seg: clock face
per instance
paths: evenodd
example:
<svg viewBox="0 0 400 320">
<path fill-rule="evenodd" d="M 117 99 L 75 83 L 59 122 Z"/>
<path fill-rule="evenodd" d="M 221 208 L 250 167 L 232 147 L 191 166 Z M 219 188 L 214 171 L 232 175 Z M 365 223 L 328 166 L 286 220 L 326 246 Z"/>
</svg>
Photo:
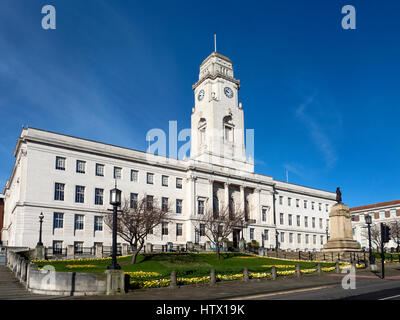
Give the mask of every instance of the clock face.
<svg viewBox="0 0 400 320">
<path fill-rule="evenodd" d="M 198 100 L 201 101 L 204 97 L 205 93 L 204 90 L 201 90 L 198 95 Z"/>
<path fill-rule="evenodd" d="M 225 95 L 229 98 L 232 98 L 233 96 L 233 90 L 231 88 L 227 87 L 225 87 L 224 90 Z"/>
</svg>

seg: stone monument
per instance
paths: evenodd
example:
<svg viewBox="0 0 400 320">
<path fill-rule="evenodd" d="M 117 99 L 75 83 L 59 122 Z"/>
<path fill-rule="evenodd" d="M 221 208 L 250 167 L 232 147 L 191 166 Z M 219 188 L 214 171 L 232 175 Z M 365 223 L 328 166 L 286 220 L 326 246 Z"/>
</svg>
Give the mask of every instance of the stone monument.
<svg viewBox="0 0 400 320">
<path fill-rule="evenodd" d="M 336 199 L 337 203 L 332 207 L 329 214 L 330 232 L 330 236 L 328 241 L 323 247 L 324 251 L 327 252 L 343 253 L 350 252 L 357 252 L 361 251 L 361 247 L 353 238 L 351 219 L 350 210 L 348 206 L 342 203 L 342 199 L 341 194 L 339 186 L 336 191 Z"/>
</svg>

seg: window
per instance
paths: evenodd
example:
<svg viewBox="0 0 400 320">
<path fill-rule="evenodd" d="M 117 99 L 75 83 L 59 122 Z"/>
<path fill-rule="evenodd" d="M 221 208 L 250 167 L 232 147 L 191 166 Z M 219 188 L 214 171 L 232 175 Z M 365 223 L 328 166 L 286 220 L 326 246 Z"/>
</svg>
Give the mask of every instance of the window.
<svg viewBox="0 0 400 320">
<path fill-rule="evenodd" d="M 62 157 L 58 157 L 57 155 L 56 160 L 56 167 L 55 165 L 56 170 L 65 170 L 65 162 L 66 158 Z"/>
<path fill-rule="evenodd" d="M 307 233 L 305 236 L 305 241 L 307 245 L 309 242 L 309 236 Z"/>
<path fill-rule="evenodd" d="M 95 171 L 96 176 L 104 176 L 104 166 L 105 165 L 96 163 L 96 167 L 95 169 L 96 173 Z"/>
<path fill-rule="evenodd" d="M 84 203 L 84 195 L 85 187 L 83 186 L 76 186 L 75 195 L 75 202 L 78 203 Z"/>
<path fill-rule="evenodd" d="M 83 242 L 74 242 L 74 253 L 79 254 L 83 253 Z"/>
<path fill-rule="evenodd" d="M 76 172 L 79 173 L 85 173 L 85 161 L 77 160 L 76 163 Z"/>
<path fill-rule="evenodd" d="M 153 206 L 153 196 L 151 195 L 147 195 L 146 200 L 146 204 L 147 210 L 152 210 Z"/>
<path fill-rule="evenodd" d="M 76 214 L 75 215 L 75 230 L 83 230 L 84 228 L 84 215 Z"/>
<path fill-rule="evenodd" d="M 279 204 L 282 205 L 283 203 L 283 196 L 279 196 Z"/>
<path fill-rule="evenodd" d="M 103 199 L 104 189 L 96 188 L 95 189 L 95 205 L 103 205 Z"/>
<path fill-rule="evenodd" d="M 138 171 L 136 170 L 131 170 L 131 181 L 136 182 L 138 181 Z"/>
<path fill-rule="evenodd" d="M 250 240 L 254 240 L 254 228 L 250 228 Z"/>
<path fill-rule="evenodd" d="M 283 225 L 284 223 L 284 214 L 282 213 L 280 213 L 280 224 Z"/>
<path fill-rule="evenodd" d="M 297 234 L 297 242 L 300 243 L 301 243 L 301 234 Z"/>
<path fill-rule="evenodd" d="M 314 204 L 316 203 L 312 202 L 312 208 L 311 206 L 312 210 L 314 210 Z"/>
<path fill-rule="evenodd" d="M 95 216 L 94 219 L 94 231 L 103 231 L 103 217 L 99 216 Z"/>
<path fill-rule="evenodd" d="M 296 200 L 296 206 L 298 209 L 299 205 L 299 201 L 301 200 L 297 199 Z"/>
<path fill-rule="evenodd" d="M 121 179 L 122 173 L 122 168 L 118 167 L 114 167 L 114 176 L 113 174 L 114 179 Z"/>
<path fill-rule="evenodd" d="M 291 206 L 291 198 L 288 198 L 288 206 Z"/>
<path fill-rule="evenodd" d="M 176 236 L 182 236 L 182 225 L 181 223 L 177 223 L 176 226 Z"/>
<path fill-rule="evenodd" d="M 289 243 L 293 243 L 293 233 L 289 233 Z"/>
<path fill-rule="evenodd" d="M 267 240 L 268 240 L 268 229 L 265 229 L 264 232 L 264 239 Z"/>
<path fill-rule="evenodd" d="M 180 199 L 176 199 L 176 213 L 181 214 L 182 212 L 182 204 L 184 202 Z"/>
<path fill-rule="evenodd" d="M 329 205 L 328 204 L 324 205 L 326 206 L 326 212 L 330 211 L 329 210 Z"/>
<path fill-rule="evenodd" d="M 59 229 L 63 228 L 63 213 L 54 213 L 53 216 L 53 229 Z"/>
<path fill-rule="evenodd" d="M 163 212 L 167 212 L 168 210 L 168 198 L 166 197 L 162 197 L 162 210 Z"/>
<path fill-rule="evenodd" d="M 266 211 L 267 211 L 264 207 L 262 210 L 262 221 L 265 222 L 266 222 Z"/>
<path fill-rule="evenodd" d="M 281 240 L 279 241 L 284 242 L 284 237 L 285 233 L 283 232 L 281 232 L 280 235 L 281 236 Z"/>
<path fill-rule="evenodd" d="M 321 208 L 322 204 L 320 202 L 319 205 L 319 211 L 323 210 Z"/>
<path fill-rule="evenodd" d="M 319 220 L 319 228 L 322 229 L 323 227 L 323 220 L 321 217 Z"/>
<path fill-rule="evenodd" d="M 307 200 L 304 200 L 304 208 L 307 209 Z"/>
<path fill-rule="evenodd" d="M 312 228 L 315 228 L 315 217 L 312 217 Z"/>
<path fill-rule="evenodd" d="M 176 188 L 181 189 L 182 189 L 182 178 L 176 178 Z"/>
<path fill-rule="evenodd" d="M 351 217 L 351 221 L 355 222 L 353 221 L 355 221 L 355 216 L 353 214 Z"/>
<path fill-rule="evenodd" d="M 307 227 L 308 227 L 308 217 L 304 217 L 304 226 Z"/>
<path fill-rule="evenodd" d="M 288 223 L 290 227 L 292 224 L 292 216 L 290 213 L 288 216 Z"/>
<path fill-rule="evenodd" d="M 130 193 L 130 208 L 137 209 L 138 195 L 137 193 Z"/>
<path fill-rule="evenodd" d="M 64 201 L 64 192 L 65 184 L 61 183 L 55 183 L 55 191 L 54 200 Z"/>
<path fill-rule="evenodd" d="M 168 235 L 168 222 L 162 222 L 162 235 Z"/>
<path fill-rule="evenodd" d="M 53 254 L 62 254 L 62 245 L 63 241 L 60 241 L 56 240 L 54 241 L 53 242 Z"/>
<path fill-rule="evenodd" d="M 153 180 L 154 176 L 153 173 L 147 173 L 147 184 L 153 184 Z"/>
<path fill-rule="evenodd" d="M 321 235 L 320 238 L 320 244 L 323 245 L 324 241 L 324 236 Z"/>
<path fill-rule="evenodd" d="M 384 219 L 385 217 L 385 212 L 384 211 L 380 211 L 379 213 L 379 217 L 380 219 Z M 361 219 L 360 220 L 361 222 Z"/>
<path fill-rule="evenodd" d="M 204 214 L 204 201 L 202 200 L 198 200 L 198 214 L 202 214 L 200 215 Z"/>
<path fill-rule="evenodd" d="M 162 175 L 162 186 L 164 186 L 168 187 L 168 176 Z"/>
<path fill-rule="evenodd" d="M 205 236 L 205 224 L 200 224 L 200 236 Z"/>
<path fill-rule="evenodd" d="M 313 244 L 316 244 L 316 240 L 317 236 L 315 235 L 313 235 Z"/>
<path fill-rule="evenodd" d="M 224 137 L 226 142 L 233 142 L 233 128 L 229 126 L 225 125 L 224 130 L 224 134 L 225 132 Z"/>
<path fill-rule="evenodd" d="M 297 226 L 300 226 L 300 215 L 298 215 L 296 216 L 297 222 Z"/>
<path fill-rule="evenodd" d="M 393 209 L 391 210 L 390 211 L 390 217 L 392 218 L 396 217 L 396 211 L 397 210 Z"/>
</svg>

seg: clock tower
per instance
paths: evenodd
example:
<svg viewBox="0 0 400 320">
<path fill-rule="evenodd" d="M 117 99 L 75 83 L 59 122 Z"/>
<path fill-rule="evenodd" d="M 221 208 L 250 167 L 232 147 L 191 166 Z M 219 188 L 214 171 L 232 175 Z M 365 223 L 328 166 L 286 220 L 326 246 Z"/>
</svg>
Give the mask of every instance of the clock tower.
<svg viewBox="0 0 400 320">
<path fill-rule="evenodd" d="M 238 100 L 238 94 L 240 87 L 240 81 L 234 77 L 233 67 L 230 59 L 214 51 L 204 60 L 200 66 L 199 79 L 192 87 L 194 91 L 195 105 L 192 111 L 191 122 L 191 160 L 217 165 L 250 172 L 254 172 L 254 164 L 252 160 L 246 158 L 245 145 L 245 140 L 244 117 L 242 105 Z"/>
</svg>

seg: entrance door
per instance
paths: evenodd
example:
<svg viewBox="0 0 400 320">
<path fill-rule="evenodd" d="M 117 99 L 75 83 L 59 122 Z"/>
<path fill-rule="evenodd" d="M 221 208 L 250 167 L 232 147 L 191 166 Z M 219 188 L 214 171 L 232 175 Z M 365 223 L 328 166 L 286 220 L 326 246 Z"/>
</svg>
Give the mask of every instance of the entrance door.
<svg viewBox="0 0 400 320">
<path fill-rule="evenodd" d="M 233 230 L 233 242 L 234 248 L 238 248 L 239 246 L 240 233 L 240 229 L 237 229 Z"/>
</svg>

